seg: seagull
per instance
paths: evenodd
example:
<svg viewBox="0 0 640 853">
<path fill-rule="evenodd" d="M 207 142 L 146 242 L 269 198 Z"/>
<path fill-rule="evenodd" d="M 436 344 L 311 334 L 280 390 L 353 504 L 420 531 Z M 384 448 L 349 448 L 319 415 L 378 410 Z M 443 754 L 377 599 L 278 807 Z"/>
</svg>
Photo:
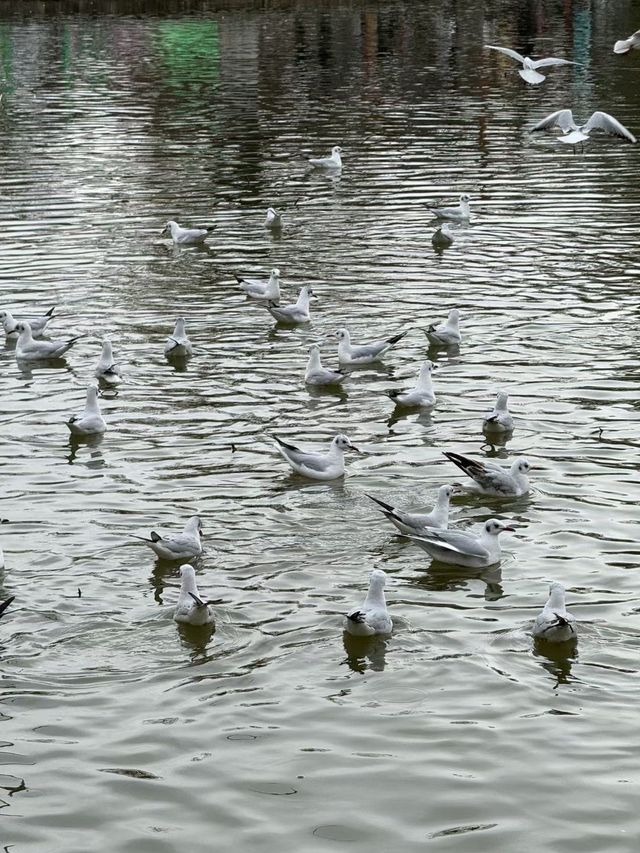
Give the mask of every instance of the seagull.
<svg viewBox="0 0 640 853">
<path fill-rule="evenodd" d="M 424 204 L 436 218 L 457 221 L 468 221 L 470 217 L 470 197 L 467 193 L 459 196 L 459 205 L 455 207 L 442 207 L 444 208 L 433 207 L 428 204 Z"/>
<path fill-rule="evenodd" d="M 16 328 L 19 334 L 15 352 L 17 360 L 32 361 L 60 358 L 71 348 L 76 341 L 86 336 L 85 334 L 75 336 L 66 340 L 34 340 L 30 325 L 27 321 L 20 321 Z"/>
<path fill-rule="evenodd" d="M 386 635 L 392 633 L 393 623 L 388 613 L 384 593 L 384 589 L 387 575 L 381 570 L 373 570 L 370 575 L 370 581 L 367 595 L 361 607 L 357 607 L 348 612 L 344 619 L 344 629 L 347 633 L 358 636 Z"/>
<path fill-rule="evenodd" d="M 431 324 L 425 332 L 431 345 L 436 346 L 445 347 L 459 345 L 462 339 L 459 327 L 459 312 L 457 308 L 454 308 L 449 311 L 447 321 L 439 325 Z"/>
<path fill-rule="evenodd" d="M 433 407 L 436 403 L 436 398 L 432 386 L 431 373 L 435 366 L 430 360 L 424 362 L 421 368 L 418 381 L 414 388 L 401 390 L 393 389 L 387 392 L 392 401 L 397 405 L 411 407 Z"/>
<path fill-rule="evenodd" d="M 168 338 L 164 348 L 164 353 L 166 357 L 171 357 L 184 358 L 192 356 L 193 352 L 193 348 L 191 343 L 185 332 L 185 319 L 181 317 L 176 320 L 173 335 Z"/>
<path fill-rule="evenodd" d="M 274 435 L 273 437 L 277 443 L 280 453 L 295 472 L 309 478 L 319 480 L 331 480 L 345 475 L 344 452 L 347 448 L 359 453 L 359 449 L 353 445 L 347 436 L 338 433 L 333 440 L 327 453 L 310 452 L 304 451 L 282 440 Z"/>
<path fill-rule="evenodd" d="M 189 564 L 185 564 L 180 567 L 181 583 L 179 598 L 174 611 L 174 620 L 179 623 L 200 626 L 211 624 L 214 620 L 214 616 L 207 602 L 201 598 L 197 586 L 194 567 Z"/>
<path fill-rule="evenodd" d="M 278 306 L 276 303 L 271 301 L 266 304 L 267 309 L 277 322 L 285 324 L 295 325 L 305 323 L 310 321 L 309 305 L 310 297 L 314 295 L 313 291 L 310 286 L 305 285 L 300 291 L 298 299 L 296 303 L 282 306 Z"/>
<path fill-rule="evenodd" d="M 264 227 L 271 230 L 280 230 L 283 224 L 282 219 L 282 214 L 277 212 L 273 207 L 268 207 L 266 214 L 266 218 L 264 223 Z"/>
<path fill-rule="evenodd" d="M 42 316 L 37 318 L 32 318 L 28 320 L 31 327 L 31 331 L 34 338 L 38 338 L 42 336 L 46 326 L 52 317 L 56 306 L 54 306 Z M 2 323 L 6 336 L 18 334 L 18 323 L 13 316 L 10 311 L 6 309 L 0 312 L 0 322 Z"/>
<path fill-rule="evenodd" d="M 193 558 L 202 554 L 201 536 L 202 532 L 201 519 L 197 516 L 192 516 L 186 523 L 181 533 L 162 536 L 155 531 L 151 531 L 150 538 L 135 536 L 133 537 L 141 540 L 153 550 L 160 559 L 174 561 Z"/>
<path fill-rule="evenodd" d="M 632 49 L 640 49 L 640 29 L 632 34 L 629 38 L 616 41 L 613 48 L 613 52 L 617 54 L 626 54 Z"/>
<path fill-rule="evenodd" d="M 483 568 L 499 562 L 501 557 L 501 550 L 498 537 L 501 532 L 506 531 L 516 532 L 514 528 L 495 519 L 491 519 L 483 524 L 480 534 L 450 530 L 429 529 L 418 535 L 408 536 L 431 555 L 433 559 L 446 563 L 472 568 Z"/>
<path fill-rule="evenodd" d="M 432 243 L 435 248 L 445 248 L 449 246 L 454 242 L 455 238 L 454 232 L 452 230 L 450 225 L 445 220 L 434 233 L 432 236 Z"/>
<path fill-rule="evenodd" d="M 331 155 L 327 157 L 317 158 L 309 158 L 308 161 L 311 166 L 336 170 L 342 168 L 342 163 L 341 156 L 342 150 L 340 146 L 334 146 L 332 149 Z"/>
<path fill-rule="evenodd" d="M 520 54 L 512 49 L 488 45 L 484 45 L 485 49 L 490 49 L 499 51 L 522 64 L 523 68 L 517 70 L 522 79 L 531 84 L 537 85 L 546 80 L 545 76 L 539 73 L 536 69 L 546 67 L 572 64 L 577 66 L 577 63 L 563 59 L 553 58 L 545 58 L 537 60 L 533 60 Z"/>
<path fill-rule="evenodd" d="M 384 340 L 378 340 L 364 345 L 352 345 L 349 330 L 341 327 L 336 333 L 339 341 L 338 356 L 340 364 L 355 365 L 369 364 L 379 360 L 397 343 L 406 336 L 407 330 Z"/>
<path fill-rule="evenodd" d="M 4 615 L 7 609 L 15 599 L 15 596 L 11 596 L 11 597 L 5 600 L 4 602 L 0 603 L 0 619 Z"/>
<path fill-rule="evenodd" d="M 120 383 L 122 379 L 119 373 L 119 369 L 113 358 L 112 347 L 111 341 L 106 338 L 103 341 L 102 352 L 95 369 L 95 375 L 102 384 L 114 386 Z"/>
<path fill-rule="evenodd" d="M 530 131 L 534 132 L 547 129 L 557 126 L 562 130 L 564 135 L 558 137 L 558 141 L 575 146 L 589 139 L 590 133 L 595 130 L 601 130 L 610 135 L 618 136 L 632 143 L 636 143 L 636 137 L 611 115 L 600 111 L 595 111 L 584 125 L 579 126 L 575 123 L 571 109 L 561 109 L 549 115 L 537 123 Z"/>
<path fill-rule="evenodd" d="M 280 299 L 280 295 L 279 280 L 280 272 L 278 268 L 272 268 L 269 279 L 263 279 L 243 278 L 235 276 L 238 283 L 247 296 L 254 299 L 265 300 L 278 304 Z"/>
<path fill-rule="evenodd" d="M 444 452 L 445 456 L 476 482 L 483 494 L 502 497 L 509 496 L 519 497 L 528 493 L 530 488 L 527 474 L 530 469 L 530 463 L 524 458 L 516 459 L 509 469 L 489 461 L 478 462 L 456 453 L 450 452 Z"/>
<path fill-rule="evenodd" d="M 486 414 L 483 419 L 483 430 L 485 433 L 498 432 L 511 432 L 514 427 L 514 420 L 508 409 L 508 394 L 502 391 L 497 394 L 496 403 L 494 409 Z"/>
<path fill-rule="evenodd" d="M 216 226 L 212 226 L 204 228 L 183 228 L 174 221 L 168 221 L 161 233 L 164 236 L 170 234 L 171 238 L 175 244 L 188 245 L 203 243 Z"/>
<path fill-rule="evenodd" d="M 94 384 L 90 384 L 87 389 L 85 408 L 81 415 L 72 415 L 67 422 L 70 431 L 75 435 L 85 436 L 102 434 L 106 431 L 107 425 L 101 414 L 98 399 L 98 387 Z"/>
<path fill-rule="evenodd" d="M 403 534 L 414 534 L 422 532 L 426 528 L 436 528 L 447 529 L 450 501 L 455 492 L 455 487 L 451 485 L 444 485 L 439 488 L 437 500 L 432 511 L 428 513 L 410 513 L 399 510 L 370 495 L 366 496 L 379 505 L 384 516 Z"/>
<path fill-rule="evenodd" d="M 565 588 L 561 583 L 555 582 L 550 584 L 549 598 L 540 614 L 536 618 L 532 632 L 534 637 L 552 642 L 564 642 L 576 639 L 575 617 L 565 609 Z"/>
<path fill-rule="evenodd" d="M 320 349 L 317 344 L 313 344 L 309 349 L 309 359 L 305 374 L 305 383 L 311 385 L 337 385 L 342 383 L 347 375 L 340 369 L 334 370 L 323 367 L 320 357 Z"/>
</svg>

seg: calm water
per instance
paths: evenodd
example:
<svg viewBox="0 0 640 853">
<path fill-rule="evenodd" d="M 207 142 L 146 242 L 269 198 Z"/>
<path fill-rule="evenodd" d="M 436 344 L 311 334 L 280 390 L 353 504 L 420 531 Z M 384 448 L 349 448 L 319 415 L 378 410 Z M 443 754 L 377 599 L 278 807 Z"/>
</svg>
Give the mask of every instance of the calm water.
<svg viewBox="0 0 640 853">
<path fill-rule="evenodd" d="M 637 222 L 640 209 L 639 147 L 597 136 L 581 156 L 525 129 L 554 109 L 570 105 L 581 119 L 600 107 L 640 132 L 640 55 L 616 58 L 610 46 L 640 23 L 628 4 L 352 3 L 226 7 L 197 4 L 107 4 L 110 15 L 66 11 L 65 4 L 0 4 L 0 283 L 3 306 L 30 313 L 58 305 L 51 334 L 88 333 L 63 364 L 19 371 L 11 346 L 0 351 L 2 503 L 0 535 L 6 558 L 0 592 L 17 600 L 0 625 L 0 841 L 14 853 L 181 853 L 188 851 L 523 851 L 636 851 L 638 834 L 637 700 L 640 623 L 638 447 L 640 443 Z M 497 514 L 520 525 L 506 540 L 502 567 L 483 573 L 430 569 L 426 554 L 396 535 L 364 496 L 370 491 L 402 506 L 429 505 L 439 484 L 460 478 L 441 450 L 532 460 L 534 491 L 527 499 L 498 504 L 481 497 L 456 497 L 452 521 L 467 526 Z M 201 590 L 215 600 L 216 632 L 210 637 L 178 629 L 172 619 L 178 577 L 130 535 L 177 525 L 196 511 L 203 516 L 207 551 L 197 565 Z M 357 372 L 339 394 L 311 394 L 302 383 L 307 347 L 347 324 L 357 339 L 413 330 L 381 367 Z M 427 352 L 422 328 L 458 305 L 465 340 L 458 356 L 440 355 L 433 416 L 398 415 L 383 392 L 413 375 Z M 269 441 L 271 430 L 310 445 L 344 431 L 364 450 L 343 482 L 316 485 L 291 476 Z M 65 421 L 82 403 L 104 334 L 109 334 L 128 381 L 102 406 L 110 429 L 99 444 L 71 446 Z M 232 273 L 265 271 L 279 265 L 287 298 L 308 281 L 320 295 L 309 328 L 276 330 L 267 312 L 240 297 Z M 396 630 L 389 641 L 344 645 L 340 613 L 361 599 L 371 567 L 384 567 Z M 553 579 L 562 580 L 581 625 L 576 654 L 548 657 L 533 650 L 528 629 Z M 435 254 L 423 201 L 452 198 L 471 192 L 474 217 L 450 250 Z M 508 60 L 481 50 L 484 42 L 577 59 L 585 67 L 553 69 L 539 88 L 525 86 Z M 518 428 L 505 449 L 484 445 L 479 420 L 499 387 L 509 387 Z M 159 235 L 166 219 L 218 225 L 206 248 L 176 251 Z M 182 313 L 197 353 L 182 373 L 164 362 L 163 342 Z M 346 167 L 336 179 L 306 171 L 303 156 L 325 153 L 342 144 Z M 264 233 L 262 215 L 270 203 L 290 209 L 281 238 Z M 335 365 L 334 340 L 323 343 L 324 359 Z"/>
</svg>

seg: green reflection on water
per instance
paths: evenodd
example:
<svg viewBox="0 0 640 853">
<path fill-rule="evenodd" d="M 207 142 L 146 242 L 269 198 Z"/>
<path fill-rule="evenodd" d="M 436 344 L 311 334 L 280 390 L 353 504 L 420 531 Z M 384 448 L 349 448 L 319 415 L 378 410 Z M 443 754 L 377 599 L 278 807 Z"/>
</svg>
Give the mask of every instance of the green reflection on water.
<svg viewBox="0 0 640 853">
<path fill-rule="evenodd" d="M 155 35 L 155 42 L 167 71 L 165 81 L 169 86 L 182 89 L 187 85 L 213 85 L 218 80 L 219 50 L 219 41 L 218 24 L 214 21 L 170 21 L 159 23 Z"/>
</svg>

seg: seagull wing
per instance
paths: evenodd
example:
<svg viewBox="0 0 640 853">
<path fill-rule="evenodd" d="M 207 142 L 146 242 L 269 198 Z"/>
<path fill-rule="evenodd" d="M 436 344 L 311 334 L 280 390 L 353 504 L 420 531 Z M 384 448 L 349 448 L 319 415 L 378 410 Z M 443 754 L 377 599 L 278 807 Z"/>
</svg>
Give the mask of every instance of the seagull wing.
<svg viewBox="0 0 640 853">
<path fill-rule="evenodd" d="M 586 133 L 598 129 L 603 131 L 608 134 L 618 136 L 633 143 L 637 141 L 635 137 L 618 121 L 612 116 L 604 112 L 596 111 L 591 116 L 585 125 L 580 129 Z"/>
<path fill-rule="evenodd" d="M 632 47 L 636 47 L 638 42 L 640 42 L 640 29 L 631 36 L 629 38 L 617 41 L 614 45 L 613 52 L 617 54 L 625 54 L 629 52 Z"/>
<path fill-rule="evenodd" d="M 476 537 L 459 531 L 450 531 L 429 529 L 420 535 L 407 537 L 420 544 L 424 544 L 425 548 L 429 545 L 442 549 L 452 554 L 457 554 L 482 558 L 486 557 L 488 553 L 486 549 Z"/>
<path fill-rule="evenodd" d="M 512 49 L 496 46 L 484 45 L 485 49 L 489 49 L 496 50 L 510 57 L 518 62 L 523 63 L 525 58 L 520 54 Z"/>
<path fill-rule="evenodd" d="M 534 69 L 545 67 L 572 64 L 577 65 L 578 63 L 571 61 L 563 59 L 557 58 L 543 58 L 543 59 L 531 61 Z"/>
<path fill-rule="evenodd" d="M 572 111 L 568 109 L 564 109 L 555 112 L 547 116 L 531 128 L 531 132 L 547 129 L 556 126 L 560 127 L 565 133 L 578 129 L 573 118 Z"/>
</svg>

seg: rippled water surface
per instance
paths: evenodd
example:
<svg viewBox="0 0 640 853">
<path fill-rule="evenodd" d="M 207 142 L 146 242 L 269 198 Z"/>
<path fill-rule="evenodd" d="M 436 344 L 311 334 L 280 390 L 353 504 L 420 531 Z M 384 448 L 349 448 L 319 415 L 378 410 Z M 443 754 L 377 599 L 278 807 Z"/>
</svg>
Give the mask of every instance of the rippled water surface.
<svg viewBox="0 0 640 853">
<path fill-rule="evenodd" d="M 0 625 L 0 842 L 14 853 L 175 853 L 185 851 L 525 851 L 635 851 L 638 837 L 637 695 L 640 646 L 638 233 L 640 148 L 598 134 L 580 154 L 528 129 L 548 112 L 570 105 L 582 120 L 599 107 L 640 132 L 640 56 L 615 57 L 610 46 L 640 25 L 631 3 L 450 3 L 431 2 L 231 4 L 167 3 L 75 4 L 0 4 L 0 284 L 3 306 L 28 316 L 57 305 L 51 336 L 85 333 L 64 362 L 19 368 L 11 343 L 0 351 L 2 503 L 0 597 L 17 596 Z M 505 540 L 503 564 L 482 573 L 435 566 L 378 514 L 365 492 L 404 506 L 429 506 L 439 485 L 462 477 L 441 454 L 451 449 L 477 457 L 526 455 L 534 465 L 531 496 L 506 503 L 471 495 L 454 498 L 452 521 L 467 527 L 497 514 L 519 525 Z M 196 564 L 200 588 L 215 603 L 215 633 L 178 629 L 172 618 L 179 575 L 133 538 L 155 528 L 174 528 L 195 512 L 203 517 L 206 552 Z M 351 373 L 341 393 L 312 393 L 302 384 L 308 344 L 321 340 L 325 362 L 336 364 L 335 329 L 347 325 L 357 340 L 411 330 L 381 366 Z M 384 391 L 410 382 L 427 353 L 423 328 L 457 305 L 464 338 L 459 353 L 435 353 L 437 406 L 431 416 L 396 411 Z M 82 403 L 105 334 L 111 337 L 127 382 L 101 402 L 109 430 L 100 443 L 71 444 L 65 421 Z M 349 460 L 345 481 L 314 483 L 292 476 L 273 448 L 270 432 L 319 447 L 341 430 L 365 451 Z M 310 325 L 293 330 L 275 327 L 266 309 L 243 300 L 233 274 L 266 272 L 281 269 L 285 302 L 306 282 L 318 293 Z M 385 568 L 394 637 L 364 644 L 343 641 L 341 613 L 361 599 L 372 567 Z M 531 646 L 530 626 L 552 580 L 562 580 L 581 627 L 577 649 L 555 654 Z M 454 199 L 462 191 L 472 195 L 472 220 L 444 253 L 433 251 L 427 202 Z M 575 59 L 581 66 L 551 69 L 543 86 L 526 87 L 510 60 L 482 49 L 483 42 Z M 506 386 L 518 426 L 505 448 L 484 443 L 481 415 Z M 167 219 L 217 226 L 205 248 L 176 249 L 159 233 Z M 177 316 L 184 314 L 196 354 L 186 366 L 167 364 L 162 348 Z M 327 153 L 335 143 L 345 149 L 342 175 L 307 171 L 304 157 Z M 268 204 L 286 209 L 282 235 L 270 235 L 261 224 Z"/>
</svg>

